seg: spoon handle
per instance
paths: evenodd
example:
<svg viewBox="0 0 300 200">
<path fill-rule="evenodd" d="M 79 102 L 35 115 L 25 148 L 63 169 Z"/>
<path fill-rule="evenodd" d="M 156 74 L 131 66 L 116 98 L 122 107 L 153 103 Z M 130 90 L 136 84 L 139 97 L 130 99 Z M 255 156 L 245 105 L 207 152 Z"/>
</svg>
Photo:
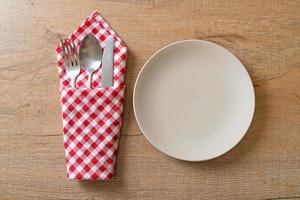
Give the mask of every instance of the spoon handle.
<svg viewBox="0 0 300 200">
<path fill-rule="evenodd" d="M 92 88 L 92 73 L 88 73 L 88 87 Z"/>
</svg>

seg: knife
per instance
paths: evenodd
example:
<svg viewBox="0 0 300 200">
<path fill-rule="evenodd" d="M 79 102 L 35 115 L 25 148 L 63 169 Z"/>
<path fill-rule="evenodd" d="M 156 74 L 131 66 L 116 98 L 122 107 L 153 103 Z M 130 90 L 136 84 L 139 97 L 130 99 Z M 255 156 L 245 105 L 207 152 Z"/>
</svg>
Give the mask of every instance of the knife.
<svg viewBox="0 0 300 200">
<path fill-rule="evenodd" d="M 101 86 L 102 87 L 109 87 L 113 86 L 113 64 L 114 44 L 114 40 L 113 36 L 110 36 L 106 39 L 105 44 L 104 50 L 103 52 L 102 67 Z"/>
</svg>

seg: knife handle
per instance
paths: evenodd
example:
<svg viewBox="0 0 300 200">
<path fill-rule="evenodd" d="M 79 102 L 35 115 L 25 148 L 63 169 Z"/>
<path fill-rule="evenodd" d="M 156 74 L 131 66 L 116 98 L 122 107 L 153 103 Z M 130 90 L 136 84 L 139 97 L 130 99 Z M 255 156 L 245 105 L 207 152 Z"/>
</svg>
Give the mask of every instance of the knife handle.
<svg viewBox="0 0 300 200">
<path fill-rule="evenodd" d="M 105 44 L 105 45 L 103 53 L 102 68 L 101 83 L 101 87 L 109 87 L 113 86 L 113 68 L 114 50 L 114 40 L 113 36 L 110 36 L 106 39 Z"/>
</svg>

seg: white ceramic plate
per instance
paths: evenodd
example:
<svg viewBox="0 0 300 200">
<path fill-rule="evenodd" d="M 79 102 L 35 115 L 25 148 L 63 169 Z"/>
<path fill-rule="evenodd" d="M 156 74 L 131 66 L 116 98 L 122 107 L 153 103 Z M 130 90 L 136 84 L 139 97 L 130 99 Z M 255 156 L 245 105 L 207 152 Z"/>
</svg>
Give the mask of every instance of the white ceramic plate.
<svg viewBox="0 0 300 200">
<path fill-rule="evenodd" d="M 246 70 L 239 60 L 226 49 L 216 44 L 207 41 L 195 40 L 188 40 L 174 43 L 163 48 L 156 53 L 146 62 L 138 76 L 134 89 L 133 101 L 135 117 L 141 130 L 150 143 L 160 150 L 168 155 L 179 159 L 191 161 L 201 161 L 211 159 L 221 155 L 233 148 L 241 139 L 245 134 L 251 122 L 254 113 L 255 101 L 254 91 L 252 82 Z"/>
</svg>

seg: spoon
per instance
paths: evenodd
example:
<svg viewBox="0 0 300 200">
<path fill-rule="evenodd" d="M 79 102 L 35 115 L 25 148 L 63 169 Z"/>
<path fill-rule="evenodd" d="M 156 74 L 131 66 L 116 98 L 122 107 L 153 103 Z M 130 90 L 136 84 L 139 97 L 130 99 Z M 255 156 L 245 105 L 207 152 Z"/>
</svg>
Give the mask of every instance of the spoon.
<svg viewBox="0 0 300 200">
<path fill-rule="evenodd" d="M 85 70 L 88 75 L 88 87 L 92 87 L 92 76 L 95 71 L 100 67 L 102 58 L 102 49 L 96 37 L 90 34 L 88 34 L 82 41 L 82 42 L 79 49 L 79 56 L 80 62 L 82 66 Z"/>
</svg>

